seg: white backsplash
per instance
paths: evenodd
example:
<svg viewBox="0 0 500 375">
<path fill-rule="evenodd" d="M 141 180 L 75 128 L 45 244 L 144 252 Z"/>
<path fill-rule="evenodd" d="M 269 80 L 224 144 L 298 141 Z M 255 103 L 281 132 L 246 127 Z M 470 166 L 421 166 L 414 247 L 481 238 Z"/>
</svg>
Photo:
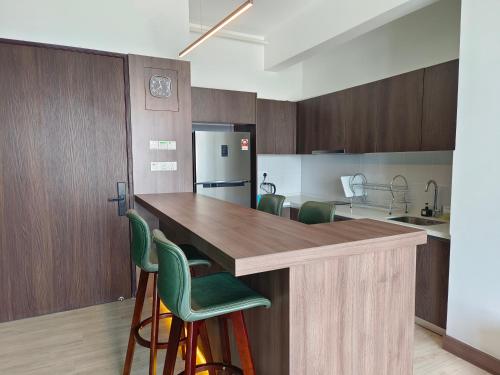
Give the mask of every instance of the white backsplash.
<svg viewBox="0 0 500 375">
<path fill-rule="evenodd" d="M 432 206 L 433 194 L 433 187 L 426 194 L 425 187 L 428 180 L 434 179 L 439 187 L 439 205 L 449 206 L 451 198 L 451 184 L 453 152 L 449 151 L 442 152 L 419 152 L 343 155 L 328 154 L 324 155 L 302 155 L 302 168 L 301 179 L 302 193 L 335 198 L 344 198 L 342 186 L 340 182 L 340 175 L 351 175 L 355 173 L 363 173 L 369 182 L 389 184 L 394 176 L 400 174 L 407 178 L 409 186 L 409 199 L 412 203 L 410 210 L 417 212 L 428 202 Z M 387 203 L 391 197 L 389 192 L 369 191 L 369 199 L 382 204 Z"/>
<path fill-rule="evenodd" d="M 268 175 L 266 181 L 274 183 L 277 188 L 277 193 L 287 196 L 300 194 L 301 190 L 301 164 L 302 162 L 301 155 L 266 155 L 262 154 L 257 156 L 257 191 L 260 195 L 259 186 L 263 179 L 263 174 L 265 171 Z"/>
</svg>

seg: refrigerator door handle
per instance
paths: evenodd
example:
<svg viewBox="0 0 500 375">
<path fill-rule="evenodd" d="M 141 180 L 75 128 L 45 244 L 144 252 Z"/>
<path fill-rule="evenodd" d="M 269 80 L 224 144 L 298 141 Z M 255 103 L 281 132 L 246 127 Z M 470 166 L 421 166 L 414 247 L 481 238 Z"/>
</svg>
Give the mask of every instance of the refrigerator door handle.
<svg viewBox="0 0 500 375">
<path fill-rule="evenodd" d="M 194 185 L 201 185 L 205 188 L 229 187 L 234 187 L 243 186 L 251 181 L 247 180 L 238 180 L 236 181 L 211 181 L 199 182 Z"/>
</svg>

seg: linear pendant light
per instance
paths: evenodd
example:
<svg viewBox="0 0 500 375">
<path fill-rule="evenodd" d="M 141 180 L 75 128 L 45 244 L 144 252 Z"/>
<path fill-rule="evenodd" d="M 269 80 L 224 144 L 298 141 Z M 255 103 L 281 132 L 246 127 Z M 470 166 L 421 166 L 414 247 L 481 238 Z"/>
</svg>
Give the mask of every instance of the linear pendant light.
<svg viewBox="0 0 500 375">
<path fill-rule="evenodd" d="M 247 0 L 208 31 L 200 37 L 179 53 L 179 57 L 183 57 L 193 50 L 205 41 L 223 28 L 228 24 L 239 16 L 247 10 L 253 5 L 253 0 Z"/>
</svg>

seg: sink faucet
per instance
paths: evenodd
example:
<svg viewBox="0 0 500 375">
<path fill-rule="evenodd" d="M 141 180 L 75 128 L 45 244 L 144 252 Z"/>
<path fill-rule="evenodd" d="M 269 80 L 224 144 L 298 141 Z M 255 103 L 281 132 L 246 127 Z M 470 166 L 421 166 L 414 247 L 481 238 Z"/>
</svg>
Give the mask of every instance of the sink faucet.
<svg viewBox="0 0 500 375">
<path fill-rule="evenodd" d="M 434 186 L 434 193 L 433 212 L 433 216 L 436 217 L 442 211 L 438 209 L 438 186 L 436 182 L 436 181 L 431 179 L 431 180 L 428 181 L 426 185 L 425 192 L 428 192 L 430 185 L 433 184 Z"/>
</svg>

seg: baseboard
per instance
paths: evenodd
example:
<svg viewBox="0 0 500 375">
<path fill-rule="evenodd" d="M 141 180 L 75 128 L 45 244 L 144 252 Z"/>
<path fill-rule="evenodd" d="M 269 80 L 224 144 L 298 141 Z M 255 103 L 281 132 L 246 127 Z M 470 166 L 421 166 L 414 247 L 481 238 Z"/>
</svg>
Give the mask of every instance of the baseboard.
<svg viewBox="0 0 500 375">
<path fill-rule="evenodd" d="M 500 360 L 475 348 L 452 337 L 444 335 L 442 345 L 445 350 L 475 365 L 480 368 L 489 372 L 495 375 L 500 375 Z"/>
<path fill-rule="evenodd" d="M 420 326 L 437 334 L 444 337 L 446 330 L 434 324 L 424 320 L 418 317 L 415 317 L 415 323 Z"/>
</svg>

